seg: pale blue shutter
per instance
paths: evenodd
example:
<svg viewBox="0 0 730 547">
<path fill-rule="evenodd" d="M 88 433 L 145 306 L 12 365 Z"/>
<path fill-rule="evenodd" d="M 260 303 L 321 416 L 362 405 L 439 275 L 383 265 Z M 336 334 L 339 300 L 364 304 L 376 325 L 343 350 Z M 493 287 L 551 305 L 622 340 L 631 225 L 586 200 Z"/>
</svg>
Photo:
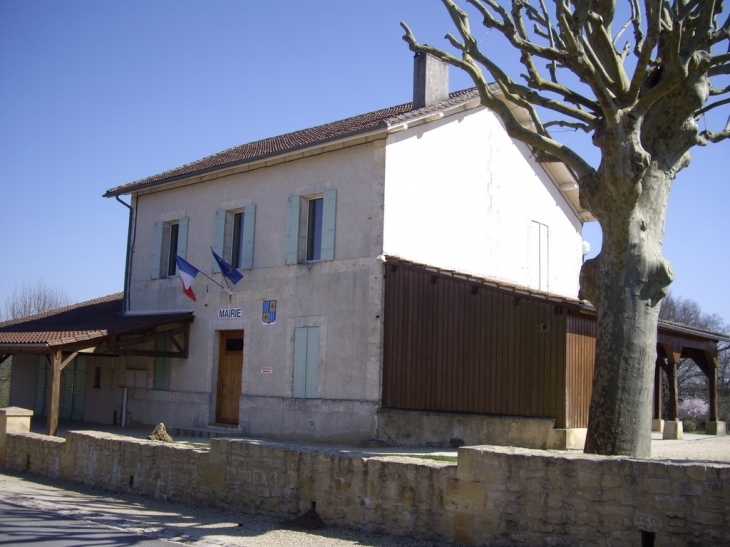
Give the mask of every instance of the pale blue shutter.
<svg viewBox="0 0 730 547">
<path fill-rule="evenodd" d="M 321 260 L 333 260 L 334 258 L 336 211 L 336 199 L 337 191 L 334 189 L 324 192 L 323 207 L 322 235 L 321 252 Z"/>
<path fill-rule="evenodd" d="M 317 398 L 317 381 L 319 349 L 319 327 L 309 327 L 307 330 L 307 355 L 306 384 L 305 397 L 310 398 Z"/>
<path fill-rule="evenodd" d="M 155 357 L 155 365 L 153 383 L 153 390 L 160 390 L 169 391 L 170 389 L 171 377 L 171 358 L 167 357 Z M 158 351 L 172 351 L 172 341 L 167 337 L 156 340 L 155 349 Z"/>
<path fill-rule="evenodd" d="M 151 270 L 151 279 L 160 279 L 162 243 L 164 228 L 164 222 L 159 221 L 155 223 L 153 240 Z"/>
<path fill-rule="evenodd" d="M 306 397 L 307 361 L 307 327 L 295 328 L 294 351 L 293 386 L 293 397 L 298 398 L 302 398 Z"/>
<path fill-rule="evenodd" d="M 73 420 L 83 420 L 85 401 L 87 355 L 78 355 L 75 359 L 75 365 L 73 387 L 73 398 L 71 418 Z"/>
<path fill-rule="evenodd" d="M 186 253 L 188 234 L 188 229 L 189 217 L 184 217 L 179 219 L 178 243 L 177 248 L 176 254 L 182 259 L 186 259 Z"/>
<path fill-rule="evenodd" d="M 227 211 L 223 210 L 216 211 L 216 213 L 213 249 L 220 257 L 224 257 L 225 227 L 226 223 Z M 214 257 L 211 257 L 212 263 L 212 271 L 217 274 L 221 271 L 219 266 Z"/>
<path fill-rule="evenodd" d="M 291 196 L 288 202 L 286 231 L 285 254 L 285 265 L 297 264 L 298 260 L 299 234 L 299 226 L 300 206 L 301 198 L 298 196 Z"/>
<path fill-rule="evenodd" d="M 254 236 L 255 228 L 256 204 L 251 204 L 246 207 L 244 212 L 243 243 L 241 257 L 241 264 L 240 269 L 249 270 L 253 268 Z"/>
<path fill-rule="evenodd" d="M 45 411 L 47 396 L 46 386 L 47 384 L 47 363 L 44 355 L 39 355 L 37 359 L 35 388 L 33 410 L 35 415 L 45 415 Z"/>
</svg>

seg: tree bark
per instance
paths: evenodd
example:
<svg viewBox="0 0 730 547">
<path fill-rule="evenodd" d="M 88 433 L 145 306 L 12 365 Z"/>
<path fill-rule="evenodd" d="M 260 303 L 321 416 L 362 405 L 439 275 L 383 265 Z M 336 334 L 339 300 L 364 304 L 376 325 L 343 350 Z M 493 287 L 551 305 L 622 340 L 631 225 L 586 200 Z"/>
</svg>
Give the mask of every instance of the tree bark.
<svg viewBox="0 0 730 547">
<path fill-rule="evenodd" d="M 646 457 L 651 455 L 651 432 L 653 377 L 656 360 L 656 335 L 660 303 L 673 277 L 671 267 L 661 254 L 667 206 L 672 177 L 653 162 L 644 171 L 645 153 L 628 134 L 623 149 L 604 151 L 604 162 L 599 169 L 596 181 L 585 195 L 603 228 L 603 245 L 599 256 L 585 263 L 581 272 L 581 293 L 596 306 L 598 318 L 594 377 L 585 452 L 597 454 Z"/>
</svg>

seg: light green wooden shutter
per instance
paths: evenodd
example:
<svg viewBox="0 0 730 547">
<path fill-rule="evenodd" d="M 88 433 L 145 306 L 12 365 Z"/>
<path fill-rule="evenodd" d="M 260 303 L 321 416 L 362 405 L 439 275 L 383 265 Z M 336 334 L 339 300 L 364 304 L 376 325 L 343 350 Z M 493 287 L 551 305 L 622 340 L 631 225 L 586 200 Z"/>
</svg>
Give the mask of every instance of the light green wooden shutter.
<svg viewBox="0 0 730 547">
<path fill-rule="evenodd" d="M 73 385 L 73 395 L 71 419 L 74 420 L 83 420 L 85 401 L 86 380 L 87 366 L 87 355 L 78 355 L 75 359 L 75 365 Z"/>
<path fill-rule="evenodd" d="M 299 234 L 299 226 L 300 206 L 301 198 L 298 196 L 290 196 L 288 203 L 286 232 L 285 255 L 285 265 L 297 264 L 298 260 Z"/>
<path fill-rule="evenodd" d="M 216 212 L 213 248 L 214 252 L 223 258 L 224 255 L 225 232 L 227 211 L 223 210 L 220 210 Z M 215 258 L 211 256 L 212 264 L 212 271 L 218 274 L 221 270 Z"/>
<path fill-rule="evenodd" d="M 168 391 L 170 390 L 171 371 L 171 358 L 167 357 L 155 357 L 155 366 L 153 382 L 153 389 Z M 166 337 L 156 340 L 155 350 L 159 351 L 172 351 L 172 343 L 170 339 Z"/>
<path fill-rule="evenodd" d="M 179 219 L 178 239 L 177 250 L 176 254 L 182 259 L 186 259 L 186 253 L 188 234 L 188 229 L 189 217 L 184 217 Z"/>
<path fill-rule="evenodd" d="M 243 243 L 241 257 L 241 264 L 240 269 L 249 270 L 253 268 L 254 236 L 255 228 L 256 206 L 254 203 L 246 207 L 244 212 Z"/>
<path fill-rule="evenodd" d="M 39 355 L 37 359 L 33 412 L 37 415 L 45 415 L 46 411 L 47 391 L 46 392 L 47 380 L 47 365 L 45 355 Z"/>
<path fill-rule="evenodd" d="M 161 263 L 162 243 L 164 228 L 164 222 L 160 221 L 155 223 L 152 252 L 151 273 L 151 279 L 159 279 L 161 276 Z"/>
<path fill-rule="evenodd" d="M 61 376 L 61 392 L 59 410 L 59 419 L 70 419 L 71 417 L 73 406 L 73 395 L 74 369 L 75 361 L 71 361 L 62 371 Z"/>
<path fill-rule="evenodd" d="M 293 397 L 298 398 L 304 398 L 306 394 L 307 362 L 307 327 L 302 328 L 295 328 L 294 353 L 293 391 Z"/>
<path fill-rule="evenodd" d="M 298 398 L 317 398 L 317 383 L 319 348 L 319 327 L 302 327 L 295 329 L 294 352 L 293 397 Z"/>
<path fill-rule="evenodd" d="M 334 260 L 335 233 L 336 213 L 336 198 L 337 192 L 335 189 L 324 192 L 323 207 L 322 235 L 321 252 L 321 260 Z"/>
<path fill-rule="evenodd" d="M 305 397 L 310 398 L 317 398 L 317 381 L 319 349 L 319 327 L 309 327 L 307 330 L 307 355 L 306 384 Z"/>
</svg>

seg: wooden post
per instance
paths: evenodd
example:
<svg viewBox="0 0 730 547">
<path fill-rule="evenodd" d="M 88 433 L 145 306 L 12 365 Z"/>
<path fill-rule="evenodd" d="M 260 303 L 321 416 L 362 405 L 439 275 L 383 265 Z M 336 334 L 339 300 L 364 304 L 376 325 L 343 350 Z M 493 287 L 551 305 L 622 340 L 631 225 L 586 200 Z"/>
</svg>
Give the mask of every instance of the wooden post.
<svg viewBox="0 0 730 547">
<path fill-rule="evenodd" d="M 47 421 L 47 425 L 46 434 L 50 436 L 55 436 L 57 432 L 59 414 L 62 353 L 60 349 L 52 354 L 46 356 L 49 366 L 49 370 L 50 384 L 48 392 Z"/>
<path fill-rule="evenodd" d="M 662 344 L 665 353 L 668 361 L 668 366 L 666 370 L 668 378 L 669 395 L 668 410 L 668 420 L 673 421 L 678 421 L 678 405 L 677 367 L 681 354 L 681 348 L 679 352 L 674 352 L 674 348 L 669 344 Z"/>
<path fill-rule="evenodd" d="M 718 392 L 717 388 L 718 376 L 718 357 L 705 350 L 704 355 L 707 365 L 707 369 L 706 373 L 709 379 L 709 421 L 718 421 Z"/>
<path fill-rule="evenodd" d="M 662 369 L 660 364 L 663 359 L 662 357 L 657 356 L 655 367 L 654 386 L 653 418 L 656 420 L 661 420 L 662 416 Z"/>
<path fill-rule="evenodd" d="M 60 349 L 51 354 L 46 356 L 49 365 L 50 375 L 50 384 L 48 392 L 47 425 L 46 435 L 56 436 L 58 426 L 60 403 L 61 374 L 64 367 L 74 359 L 78 354 L 78 352 L 71 353 L 64 361 L 62 357 L 62 352 Z"/>
</svg>

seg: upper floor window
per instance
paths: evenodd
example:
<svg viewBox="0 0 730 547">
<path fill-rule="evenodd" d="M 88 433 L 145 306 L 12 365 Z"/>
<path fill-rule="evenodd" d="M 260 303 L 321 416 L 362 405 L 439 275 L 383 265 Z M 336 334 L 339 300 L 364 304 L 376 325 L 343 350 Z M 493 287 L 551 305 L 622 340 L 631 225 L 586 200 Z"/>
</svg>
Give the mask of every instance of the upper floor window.
<svg viewBox="0 0 730 547">
<path fill-rule="evenodd" d="M 322 240 L 323 204 L 323 198 L 316 198 L 308 201 L 307 235 L 306 254 L 306 261 L 317 261 L 321 260 Z"/>
<path fill-rule="evenodd" d="M 334 259 L 336 213 L 336 190 L 332 189 L 319 194 L 307 196 L 293 196 L 289 198 L 287 217 L 287 226 L 285 252 L 285 264 L 292 264 L 330 260 Z"/>
<path fill-rule="evenodd" d="M 238 210 L 221 210 L 216 212 L 216 221 L 213 247 L 215 252 L 231 265 L 238 269 L 253 269 L 254 235 L 256 211 L 256 205 L 252 204 Z M 213 260 L 213 272 L 219 272 L 220 268 L 215 260 Z"/>
<path fill-rule="evenodd" d="M 155 223 L 151 270 L 151 276 L 153 279 L 169 277 L 177 274 L 177 265 L 175 259 L 175 254 L 184 259 L 186 258 L 187 237 L 188 229 L 188 217 L 184 217 L 179 219 L 171 221 L 159 221 Z"/>
</svg>

